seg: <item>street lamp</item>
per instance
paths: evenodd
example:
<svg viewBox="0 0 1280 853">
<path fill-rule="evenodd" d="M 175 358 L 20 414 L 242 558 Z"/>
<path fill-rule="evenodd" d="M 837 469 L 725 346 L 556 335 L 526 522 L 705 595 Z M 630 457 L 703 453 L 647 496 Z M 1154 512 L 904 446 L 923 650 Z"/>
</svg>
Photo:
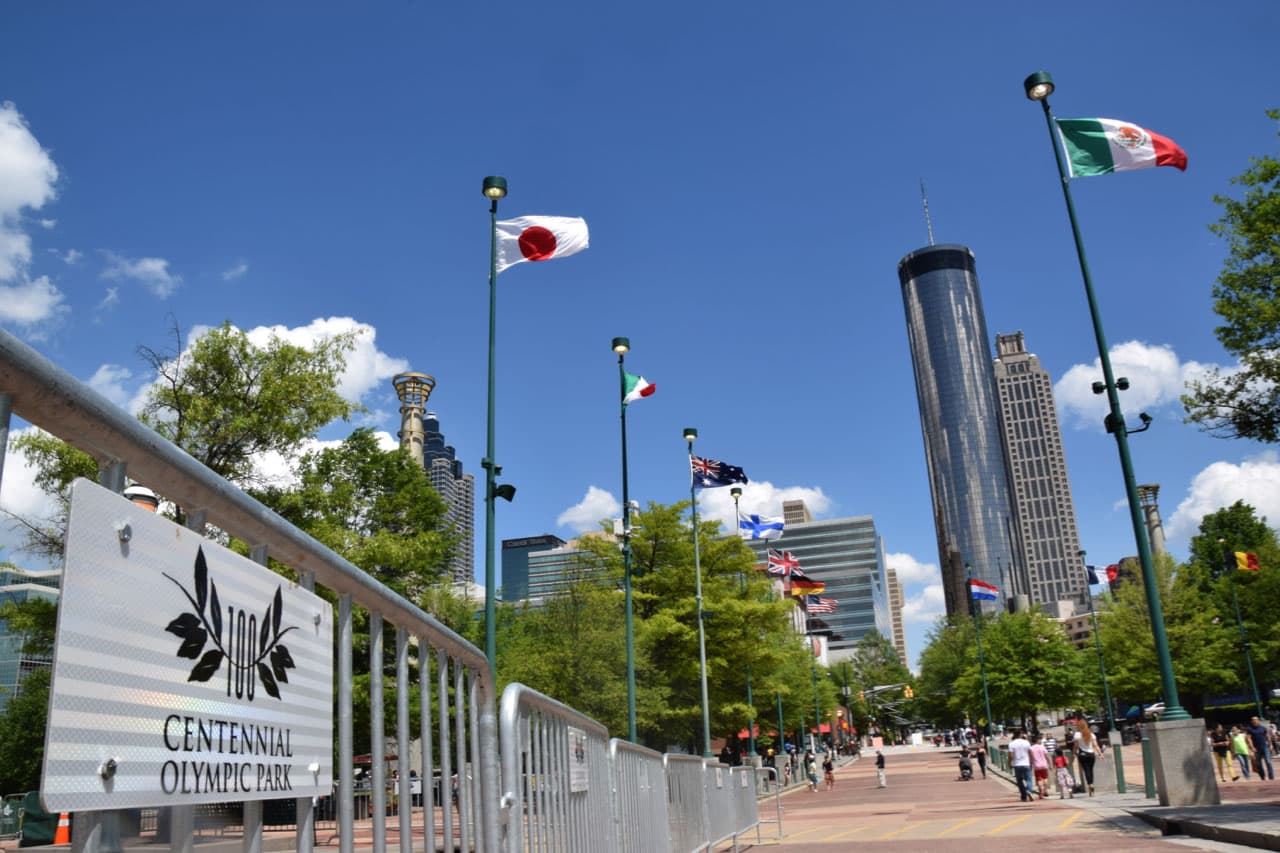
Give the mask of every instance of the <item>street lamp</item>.
<svg viewBox="0 0 1280 853">
<path fill-rule="evenodd" d="M 1217 541 L 1222 547 L 1224 560 L 1222 570 L 1229 574 L 1232 599 L 1242 646 L 1255 702 L 1256 713 L 1260 719 L 1264 719 L 1259 693 L 1251 660 L 1250 645 L 1242 618 L 1236 590 L 1235 573 L 1237 569 L 1233 553 L 1228 548 L 1225 538 L 1219 537 Z"/>
<path fill-rule="evenodd" d="M 700 563 L 700 551 L 696 489 L 691 475 L 691 486 L 692 520 L 695 564 L 697 624 L 698 628 L 703 733 L 704 743 L 704 758 L 714 757 L 710 748 L 709 699 L 708 694 L 703 602 Z M 698 433 L 696 428 L 686 427 L 683 431 L 683 437 L 687 444 L 689 457 L 692 457 L 693 445 Z"/>
<path fill-rule="evenodd" d="M 1121 737 L 1118 742 L 1115 736 L 1119 734 L 1116 727 L 1114 717 L 1114 707 L 1109 690 L 1105 666 L 1105 659 L 1099 631 L 1096 611 L 1089 578 L 1089 568 L 1084 564 L 1086 552 L 1081 549 L 1078 554 L 1086 574 L 1086 589 L 1093 630 L 1099 662 L 1100 673 L 1107 710 L 1108 736 L 1112 741 L 1114 749 L 1116 779 L 1117 779 L 1117 793 L 1126 793 L 1127 788 L 1124 775 L 1122 750 L 1117 747 L 1124 745 Z"/>
<path fill-rule="evenodd" d="M 745 668 L 747 702 L 750 713 L 748 724 L 749 738 L 749 745 L 748 756 L 754 758 L 757 754 L 755 745 L 754 728 L 754 710 L 752 692 L 751 667 L 748 663 Z M 739 486 L 731 486 L 730 495 L 734 501 L 735 511 L 735 529 L 739 526 L 739 502 L 744 490 Z M 745 576 L 740 576 L 742 581 L 742 587 L 745 591 L 746 585 Z"/>
<path fill-rule="evenodd" d="M 482 194 L 490 200 L 491 238 L 489 289 L 489 320 L 487 398 L 487 427 L 486 454 L 481 464 L 486 474 L 485 501 L 485 631 L 486 653 L 491 669 L 496 674 L 496 638 L 495 615 L 496 580 L 495 575 L 495 513 L 494 500 L 500 496 L 511 502 L 516 490 L 511 485 L 498 486 L 495 479 L 502 469 L 494 463 L 495 449 L 495 372 L 496 326 L 497 237 L 496 218 L 498 201 L 507 195 L 507 180 L 500 176 L 486 176 L 482 183 Z"/>
<path fill-rule="evenodd" d="M 977 605 L 973 595 L 971 584 L 972 578 L 972 568 L 966 562 L 965 566 L 970 609 L 974 618 L 980 666 L 980 672 L 987 723 L 983 740 L 985 747 L 989 742 L 989 738 L 993 728 L 993 719 L 990 706 L 984 654 L 981 639 L 981 609 Z"/>
<path fill-rule="evenodd" d="M 1113 372 L 1098 305 L 1094 292 L 1062 154 L 1058 145 L 1048 97 L 1056 89 L 1048 72 L 1040 71 L 1025 78 L 1024 87 L 1027 98 L 1041 103 L 1045 117 L 1060 177 L 1083 280 L 1104 379 L 1100 387 L 1095 384 L 1095 393 L 1107 393 L 1109 412 L 1104 421 L 1105 429 L 1115 435 L 1142 574 L 1166 709 L 1162 717 L 1169 720 L 1188 720 L 1191 716 L 1180 704 L 1169 650 L 1165 623 L 1128 443 L 1129 430 L 1126 425 L 1117 392 L 1129 383 L 1118 384 Z"/>
<path fill-rule="evenodd" d="M 612 341 L 612 351 L 617 353 L 620 383 L 621 416 L 621 428 L 622 496 L 623 509 L 622 528 L 622 545 L 624 568 L 625 630 L 629 740 L 633 743 L 637 743 L 636 704 L 636 690 L 631 563 L 631 509 L 629 500 L 626 421 L 627 407 L 625 400 L 627 391 L 624 358 L 630 347 L 629 338 L 616 336 Z"/>
</svg>

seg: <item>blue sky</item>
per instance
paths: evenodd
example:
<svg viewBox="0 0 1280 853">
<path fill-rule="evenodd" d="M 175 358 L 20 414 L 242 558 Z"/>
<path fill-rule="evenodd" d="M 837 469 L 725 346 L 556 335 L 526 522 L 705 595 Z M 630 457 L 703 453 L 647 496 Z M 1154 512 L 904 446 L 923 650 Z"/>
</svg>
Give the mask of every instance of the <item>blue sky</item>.
<svg viewBox="0 0 1280 853">
<path fill-rule="evenodd" d="M 149 380 L 136 347 L 166 347 L 171 325 L 273 328 L 298 340 L 359 325 L 367 331 L 342 387 L 370 410 L 361 421 L 393 434 L 398 425 L 390 376 L 410 368 L 438 378 L 431 404 L 469 471 L 479 474 L 485 439 L 488 216 L 480 179 L 498 173 L 511 183 L 499 215 L 583 215 L 591 227 L 591 249 L 574 257 L 504 272 L 498 300 L 497 460 L 520 493 L 498 509 L 497 539 L 551 532 L 566 538 L 614 511 L 620 488 L 616 361 L 608 346 L 616 334 L 632 339 L 627 364 L 659 387 L 629 415 L 632 498 L 670 503 L 689 497 L 683 426 L 699 428 L 697 452 L 744 467 L 751 479 L 742 508 L 776 514 L 784 497 L 804 497 L 819 517 L 872 514 L 906 586 L 909 654 L 914 659 L 942 602 L 927 479 L 896 262 L 927 242 L 918 183 L 926 182 L 937 241 L 966 243 L 975 252 L 990 333 L 1020 331 L 1054 377 L 1083 546 L 1099 565 L 1135 552 L 1114 442 L 1102 429 L 1095 344 L 1041 109 L 1023 98 L 1022 78 L 1042 68 L 1056 77 L 1055 115 L 1124 118 L 1172 137 L 1188 152 L 1191 166 L 1077 180 L 1073 190 L 1117 372 L 1131 379 L 1125 410 L 1150 412 L 1156 424 L 1132 442 L 1139 482 L 1158 482 L 1171 549 L 1180 557 L 1202 514 L 1241 498 L 1280 519 L 1280 456 L 1262 444 L 1214 439 L 1183 423 L 1178 395 L 1187 375 L 1231 362 L 1214 338 L 1211 290 L 1226 249 L 1206 228 L 1220 213 L 1212 201 L 1255 155 L 1275 151 L 1277 63 L 1273 43 L 1280 7 L 1263 1 L 1216 5 L 1179 1 L 1133 16 L 1094 1 L 1032 13 L 1027 3 L 598 4 L 232 3 L 178 10 L 170 4 L 8 4 L 0 74 L 0 324 L 127 407 Z M 39 508 L 22 466 L 10 459 L 0 501 L 23 512 Z M 706 496 L 705 511 L 728 518 L 732 506 L 724 489 Z M 477 531 L 477 572 L 483 574 L 483 531 Z"/>
</svg>

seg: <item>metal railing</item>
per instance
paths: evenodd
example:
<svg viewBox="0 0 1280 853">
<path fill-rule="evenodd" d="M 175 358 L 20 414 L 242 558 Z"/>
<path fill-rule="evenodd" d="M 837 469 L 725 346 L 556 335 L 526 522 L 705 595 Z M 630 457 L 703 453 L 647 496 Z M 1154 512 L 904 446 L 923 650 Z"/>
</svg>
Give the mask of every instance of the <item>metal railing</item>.
<svg viewBox="0 0 1280 853">
<path fill-rule="evenodd" d="M 459 838 L 463 848 L 497 853 L 499 846 L 499 775 L 494 680 L 484 653 L 407 600 L 287 522 L 7 332 L 0 330 L 0 478 L 12 413 L 93 456 L 99 462 L 101 484 L 122 492 L 127 474 L 185 510 L 190 526 L 201 531 L 207 523 L 250 545 L 253 560 L 265 565 L 268 555 L 297 572 L 303 587 L 324 586 L 337 594 L 337 790 L 339 843 L 342 853 L 354 851 L 352 656 L 352 608 L 362 607 L 370 616 L 370 736 L 373 768 L 372 839 L 375 849 L 386 849 L 382 660 L 384 621 L 394 626 L 398 757 L 409 756 L 408 665 L 411 647 L 416 644 L 422 712 L 418 724 L 423 768 L 440 767 L 444 779 L 451 778 L 456 767 L 471 767 L 459 789 L 458 825 L 449 806 L 442 807 L 441 827 L 446 850 Z M 76 849 L 94 852 L 109 844 L 114 812 L 77 814 Z M 170 843 L 174 849 L 189 849 L 194 835 L 194 807 L 171 808 Z M 263 825 L 261 800 L 244 802 L 244 850 L 261 850 Z M 312 850 L 313 813 L 310 798 L 298 799 L 297 850 Z M 399 810 L 399 848 L 405 853 L 412 849 L 411 809 Z M 436 813 L 428 798 L 423 798 L 423 818 L 430 839 L 435 835 Z M 400 802 L 411 802 L 408 773 L 401 773 Z M 439 717 L 432 722 L 433 694 Z"/>
</svg>

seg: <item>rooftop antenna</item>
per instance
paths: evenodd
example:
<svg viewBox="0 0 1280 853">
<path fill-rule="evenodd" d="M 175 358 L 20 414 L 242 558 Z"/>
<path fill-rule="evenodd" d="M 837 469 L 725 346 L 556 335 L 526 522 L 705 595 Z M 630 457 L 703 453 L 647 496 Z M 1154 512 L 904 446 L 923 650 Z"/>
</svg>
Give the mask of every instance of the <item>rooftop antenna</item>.
<svg viewBox="0 0 1280 853">
<path fill-rule="evenodd" d="M 929 245 L 934 246 L 935 242 L 924 183 L 922 177 L 920 180 L 920 187 L 922 199 L 924 215 L 929 237 Z"/>
</svg>

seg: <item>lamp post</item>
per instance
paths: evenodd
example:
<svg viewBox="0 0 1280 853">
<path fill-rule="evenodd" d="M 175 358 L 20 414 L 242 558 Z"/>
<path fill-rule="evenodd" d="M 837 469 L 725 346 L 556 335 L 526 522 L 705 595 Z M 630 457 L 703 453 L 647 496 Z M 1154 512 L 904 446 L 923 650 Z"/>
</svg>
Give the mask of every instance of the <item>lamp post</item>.
<svg viewBox="0 0 1280 853">
<path fill-rule="evenodd" d="M 750 714 L 748 723 L 749 739 L 749 747 L 748 756 L 754 758 L 757 754 L 755 745 L 754 728 L 754 710 L 752 692 L 752 678 L 751 667 L 748 663 L 745 668 L 747 702 Z M 729 491 L 734 502 L 735 512 L 735 529 L 740 521 L 739 504 L 743 491 L 740 486 L 732 486 Z M 745 575 L 740 575 L 741 587 L 745 592 L 746 586 Z"/>
<path fill-rule="evenodd" d="M 1129 430 L 1125 423 L 1117 392 L 1128 387 L 1128 380 L 1115 378 L 1075 211 L 1068 178 L 1055 133 L 1055 123 L 1051 113 L 1048 98 L 1055 86 L 1048 72 L 1040 71 L 1025 78 L 1024 87 L 1027 98 L 1042 104 L 1061 182 L 1083 280 L 1104 379 L 1093 386 L 1095 393 L 1107 393 L 1109 412 L 1104 421 L 1106 430 L 1115 435 L 1142 574 L 1166 709 L 1162 717 L 1169 720 L 1187 720 L 1191 716 L 1180 704 L 1169 650 L 1165 623 L 1128 443 Z M 1150 419 L 1144 413 L 1142 420 L 1148 426 Z"/>
<path fill-rule="evenodd" d="M 1108 728 L 1108 737 L 1113 741 L 1117 787 L 1117 793 L 1126 793 L 1127 788 L 1124 775 L 1122 750 L 1118 747 L 1122 745 L 1122 739 L 1117 743 L 1113 735 L 1118 735 L 1114 718 L 1114 707 L 1110 693 L 1105 666 L 1105 658 L 1100 636 L 1095 605 L 1089 580 L 1089 568 L 1084 564 L 1086 552 L 1081 549 L 1078 553 L 1086 574 L 1086 590 L 1099 663 L 1101 680 L 1107 709 L 1106 717 Z"/>
<path fill-rule="evenodd" d="M 495 464 L 495 376 L 496 320 L 497 240 L 496 218 L 498 201 L 507 195 L 507 180 L 500 176 L 487 176 L 482 181 L 482 194 L 490 200 L 491 241 L 489 285 L 489 326 L 488 349 L 486 454 L 481 463 L 486 475 L 485 500 L 485 631 L 486 653 L 491 669 L 496 673 L 496 647 L 495 604 L 496 588 L 494 551 L 495 535 L 494 526 L 495 518 L 494 503 L 497 486 L 495 479 L 501 468 Z M 509 501 L 514 494 L 514 489 L 507 485 L 503 496 Z"/>
<path fill-rule="evenodd" d="M 1251 659 L 1250 645 L 1242 618 L 1236 590 L 1235 573 L 1237 569 L 1233 554 L 1229 549 L 1224 538 L 1219 538 L 1218 543 L 1222 545 L 1224 562 L 1222 570 L 1229 574 L 1232 599 L 1242 647 L 1244 654 L 1255 704 L 1256 714 L 1260 719 L 1264 719 L 1259 693 Z"/>
<path fill-rule="evenodd" d="M 633 743 L 637 743 L 636 704 L 636 691 L 631 564 L 631 523 L 628 484 L 627 438 L 626 425 L 627 404 L 621 402 L 621 447 L 623 516 L 622 521 L 622 546 L 624 569 L 625 629 L 629 740 Z M 620 385 L 620 401 L 624 401 L 626 396 L 626 376 L 624 366 L 624 356 L 629 350 L 629 338 L 616 336 L 612 341 L 612 350 L 617 353 Z"/>
<path fill-rule="evenodd" d="M 700 560 L 700 552 L 696 489 L 691 475 L 691 494 L 693 537 L 694 546 L 697 620 L 698 631 L 704 754 L 704 759 L 713 757 L 710 747 L 710 730 L 705 638 Z M 698 434 L 696 428 L 686 427 L 683 432 L 683 438 L 687 442 L 688 454 L 692 458 L 693 444 Z"/>
</svg>

